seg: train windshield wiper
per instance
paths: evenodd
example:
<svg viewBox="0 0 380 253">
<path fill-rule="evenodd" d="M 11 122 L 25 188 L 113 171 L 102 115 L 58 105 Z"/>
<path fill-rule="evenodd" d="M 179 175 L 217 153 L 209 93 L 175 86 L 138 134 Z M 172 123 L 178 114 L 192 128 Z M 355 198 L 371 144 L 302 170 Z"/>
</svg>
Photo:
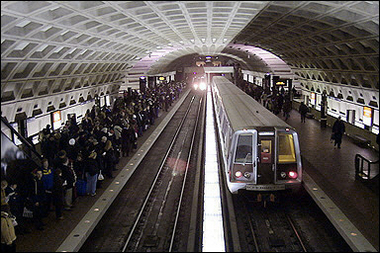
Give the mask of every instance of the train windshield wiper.
<svg viewBox="0 0 380 253">
<path fill-rule="evenodd" d="M 251 153 L 247 153 L 247 154 L 244 159 L 243 164 L 243 166 L 245 166 L 247 162 L 249 156 L 251 156 Z M 253 159 L 248 160 L 251 162 L 252 160 Z"/>
</svg>

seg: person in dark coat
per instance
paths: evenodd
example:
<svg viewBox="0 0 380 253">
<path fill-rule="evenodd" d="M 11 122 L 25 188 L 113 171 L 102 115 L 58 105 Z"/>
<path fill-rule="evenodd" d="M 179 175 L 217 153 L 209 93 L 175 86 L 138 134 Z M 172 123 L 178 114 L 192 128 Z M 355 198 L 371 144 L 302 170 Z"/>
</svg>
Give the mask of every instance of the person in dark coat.
<svg viewBox="0 0 380 253">
<path fill-rule="evenodd" d="M 76 176 L 75 172 L 72 167 L 67 157 L 63 158 L 63 163 L 59 166 L 58 167 L 62 172 L 62 176 L 66 183 L 65 187 L 64 202 L 64 209 L 67 210 L 71 210 L 73 197 L 73 190 L 76 180 Z"/>
<path fill-rule="evenodd" d="M 62 173 L 61 169 L 57 168 L 54 172 L 54 177 L 53 192 L 52 190 L 53 196 L 53 202 L 55 206 L 55 208 L 56 218 L 61 220 L 64 219 L 62 212 L 64 201 L 64 190 L 65 192 L 64 185 L 64 180 L 62 177 Z"/>
<path fill-rule="evenodd" d="M 20 195 L 19 190 L 17 187 L 17 183 L 13 182 L 9 184 L 5 190 L 6 196 L 10 197 L 9 198 L 10 213 L 16 217 L 16 220 L 18 224 L 15 228 L 16 232 L 16 234 L 23 234 L 30 233 L 29 228 L 28 230 L 25 223 L 25 219 L 23 216 L 24 200 L 22 196 Z"/>
<path fill-rule="evenodd" d="M 30 199 L 32 200 L 33 206 L 33 219 L 37 229 L 40 230 L 44 230 L 43 226 L 44 224 L 42 221 L 43 216 L 43 212 L 45 211 L 46 195 L 42 179 L 43 173 L 41 168 L 40 168 L 35 171 L 33 171 L 33 179 L 30 185 Z"/>
<path fill-rule="evenodd" d="M 292 104 L 290 100 L 291 99 L 285 99 L 285 101 L 283 107 L 283 115 L 285 118 L 285 122 L 290 116 L 290 112 L 292 108 Z"/>
<path fill-rule="evenodd" d="M 307 111 L 308 113 L 308 107 L 303 103 L 305 102 L 301 102 L 301 106 L 300 104 L 299 110 L 301 117 L 301 123 L 305 123 L 306 117 Z"/>
<path fill-rule="evenodd" d="M 70 162 L 75 161 L 78 154 L 80 150 L 79 145 L 75 139 L 73 138 L 72 138 L 68 141 L 69 145 L 68 145 L 66 150 L 67 154 L 67 158 L 68 158 Z"/>
<path fill-rule="evenodd" d="M 85 161 L 84 161 L 82 152 L 79 152 L 76 158 L 76 159 L 73 163 L 73 167 L 78 179 L 85 179 Z"/>
<path fill-rule="evenodd" d="M 113 178 L 112 172 L 115 170 L 116 170 L 116 158 L 115 151 L 112 144 L 110 140 L 107 140 L 106 144 L 103 150 L 102 157 L 103 155 L 104 167 L 104 174 L 108 176 L 109 178 Z"/>
<path fill-rule="evenodd" d="M 93 150 L 86 161 L 86 165 L 85 170 L 87 183 L 86 188 L 87 195 L 95 196 L 96 194 L 96 185 L 99 172 L 99 167 L 98 163 L 96 159 L 97 157 L 97 153 L 94 151 Z"/>
<path fill-rule="evenodd" d="M 339 149 L 341 148 L 342 138 L 345 131 L 345 126 L 340 116 L 339 116 L 337 120 L 334 122 L 332 130 L 333 136 L 335 141 L 334 143 L 334 147 L 337 145 Z"/>
</svg>

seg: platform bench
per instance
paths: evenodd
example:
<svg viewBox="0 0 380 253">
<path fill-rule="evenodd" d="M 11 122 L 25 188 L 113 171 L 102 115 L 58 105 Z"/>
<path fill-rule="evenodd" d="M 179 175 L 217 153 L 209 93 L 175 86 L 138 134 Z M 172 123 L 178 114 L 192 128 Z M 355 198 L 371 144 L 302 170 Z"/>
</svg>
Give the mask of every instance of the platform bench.
<svg viewBox="0 0 380 253">
<path fill-rule="evenodd" d="M 354 140 L 354 142 L 357 144 L 362 147 L 363 147 L 367 148 L 370 145 L 371 141 L 359 135 L 353 134 L 349 136 Z"/>
</svg>

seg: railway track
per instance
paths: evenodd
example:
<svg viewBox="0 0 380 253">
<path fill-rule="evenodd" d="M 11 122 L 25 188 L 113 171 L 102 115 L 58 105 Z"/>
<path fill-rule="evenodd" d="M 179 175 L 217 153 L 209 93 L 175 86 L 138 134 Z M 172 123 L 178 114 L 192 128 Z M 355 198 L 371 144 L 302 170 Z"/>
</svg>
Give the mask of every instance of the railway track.
<svg viewBox="0 0 380 253">
<path fill-rule="evenodd" d="M 123 252 L 128 251 L 144 251 L 148 248 L 152 250 L 172 251 L 176 230 L 181 209 L 181 205 L 192 151 L 198 122 L 200 115 L 200 102 L 197 109 L 195 122 L 189 115 L 191 110 L 194 109 L 193 105 L 195 97 L 194 96 L 182 120 L 160 165 L 156 176 L 152 184 L 134 223 L 122 250 Z M 183 154 L 187 154 L 184 159 Z"/>
<path fill-rule="evenodd" d="M 297 229 L 289 215 L 282 208 L 270 207 L 266 208 L 254 206 L 254 205 L 246 200 L 243 201 L 248 219 L 250 233 L 252 234 L 252 238 L 254 242 L 254 247 L 256 252 L 276 251 L 277 252 L 308 252 L 298 230 Z"/>
<path fill-rule="evenodd" d="M 130 179 L 101 220 L 80 251 L 110 251 L 114 252 L 121 251 L 185 251 L 188 246 L 191 213 L 186 211 L 191 209 L 194 189 L 195 176 L 199 167 L 196 161 L 199 157 L 197 152 L 193 152 L 195 146 L 197 151 L 201 141 L 200 135 L 195 131 L 201 127 L 199 122 L 204 112 L 202 96 L 190 96 L 191 92 L 171 121 L 152 147 Z M 193 228 L 198 226 L 193 224 Z"/>
<path fill-rule="evenodd" d="M 297 197 L 285 196 L 278 202 L 265 205 L 252 201 L 251 194 L 243 194 L 233 196 L 233 203 L 239 229 L 239 240 L 242 246 L 242 251 L 259 252 L 350 252 L 352 251 L 339 234 L 331 223 L 306 192 Z"/>
</svg>

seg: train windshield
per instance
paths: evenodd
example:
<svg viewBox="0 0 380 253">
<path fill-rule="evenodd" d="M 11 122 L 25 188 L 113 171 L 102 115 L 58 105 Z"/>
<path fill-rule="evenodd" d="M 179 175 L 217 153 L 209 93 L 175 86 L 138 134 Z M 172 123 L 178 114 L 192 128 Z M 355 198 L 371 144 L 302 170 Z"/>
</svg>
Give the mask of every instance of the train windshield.
<svg viewBox="0 0 380 253">
<path fill-rule="evenodd" d="M 296 158 L 294 144 L 293 135 L 289 133 L 280 133 L 278 134 L 279 138 L 279 149 L 278 162 L 281 163 L 285 163 L 296 162 Z"/>
<path fill-rule="evenodd" d="M 253 138 L 252 134 L 240 134 L 238 140 L 235 157 L 235 163 L 252 163 L 252 146 Z"/>
</svg>

